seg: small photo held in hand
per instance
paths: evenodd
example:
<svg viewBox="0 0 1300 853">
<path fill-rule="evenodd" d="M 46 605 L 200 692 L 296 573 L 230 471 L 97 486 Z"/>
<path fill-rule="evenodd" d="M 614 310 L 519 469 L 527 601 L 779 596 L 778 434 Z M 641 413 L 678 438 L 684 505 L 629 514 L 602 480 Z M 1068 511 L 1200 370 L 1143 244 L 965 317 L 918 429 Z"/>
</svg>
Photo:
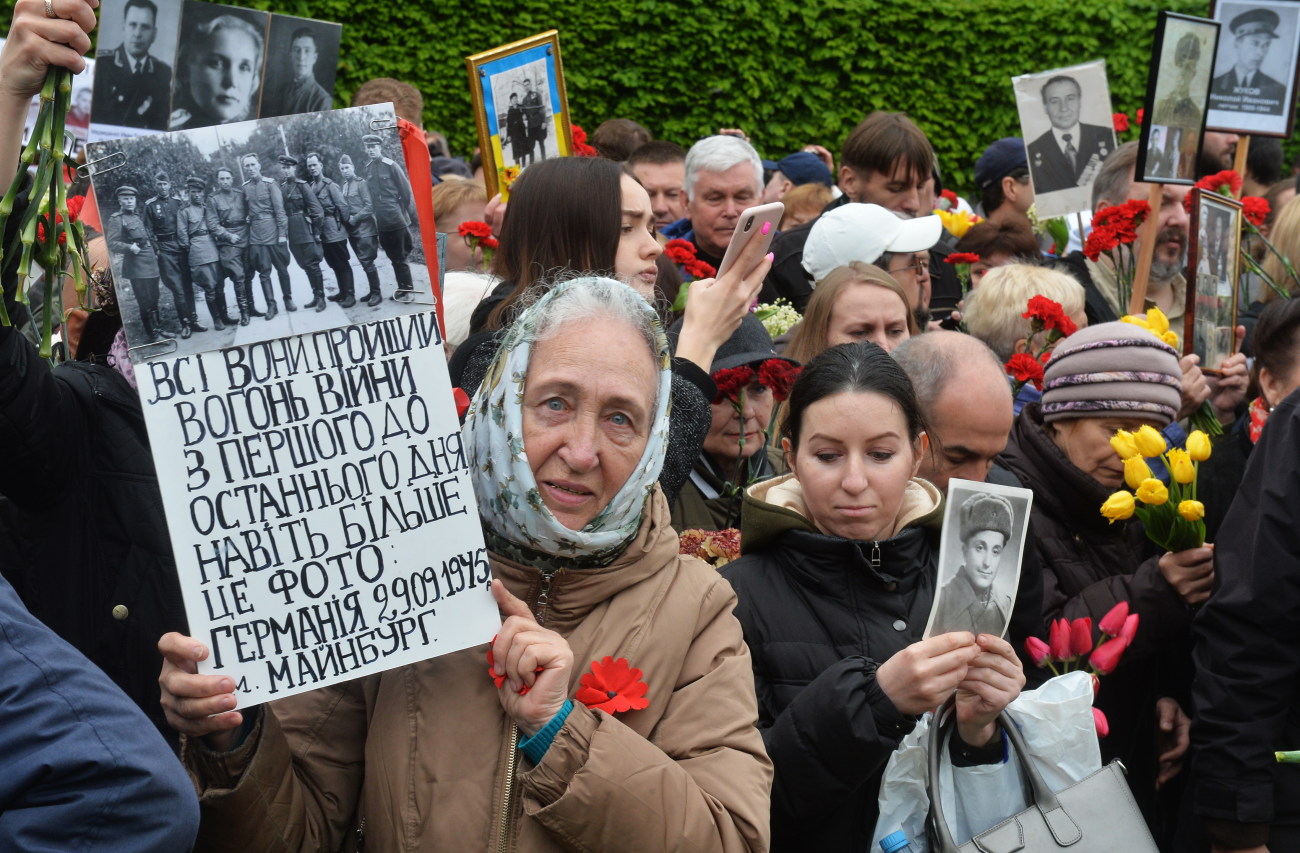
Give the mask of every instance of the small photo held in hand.
<svg viewBox="0 0 1300 853">
<path fill-rule="evenodd" d="M 1003 636 L 1008 626 L 1018 587 L 1032 494 L 1030 490 L 964 480 L 950 480 L 942 531 L 936 594 L 925 633 L 926 638 L 953 631 L 965 631 Z"/>
<path fill-rule="evenodd" d="M 1219 365 L 1236 351 L 1236 336 L 1240 249 L 1243 214 L 1240 201 L 1198 188 L 1193 190 L 1191 238 L 1189 256 L 1189 279 L 1196 286 L 1188 288 L 1183 334 L 1183 354 L 1198 354 L 1204 373 L 1219 374 Z"/>
</svg>

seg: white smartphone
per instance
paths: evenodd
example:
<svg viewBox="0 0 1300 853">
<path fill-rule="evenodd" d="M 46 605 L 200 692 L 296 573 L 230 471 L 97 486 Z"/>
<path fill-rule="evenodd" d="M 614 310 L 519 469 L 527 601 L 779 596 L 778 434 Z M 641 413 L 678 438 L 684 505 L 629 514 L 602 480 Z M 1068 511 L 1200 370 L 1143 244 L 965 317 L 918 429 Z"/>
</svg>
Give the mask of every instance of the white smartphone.
<svg viewBox="0 0 1300 853">
<path fill-rule="evenodd" d="M 734 265 L 751 238 L 761 241 L 762 250 L 751 269 L 745 271 L 746 277 L 767 253 L 784 213 L 784 204 L 780 201 L 748 208 L 743 211 L 739 219 L 717 273 L 719 278 Z"/>
</svg>

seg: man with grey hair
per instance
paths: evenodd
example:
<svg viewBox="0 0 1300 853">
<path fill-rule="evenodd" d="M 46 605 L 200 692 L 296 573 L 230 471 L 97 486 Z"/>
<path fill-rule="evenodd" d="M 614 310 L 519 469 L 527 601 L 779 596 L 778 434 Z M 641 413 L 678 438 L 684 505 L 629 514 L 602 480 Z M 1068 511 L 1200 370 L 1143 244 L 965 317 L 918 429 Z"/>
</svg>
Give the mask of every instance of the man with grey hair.
<svg viewBox="0 0 1300 853">
<path fill-rule="evenodd" d="M 751 145 L 737 136 L 710 136 L 695 143 L 686 155 L 684 188 L 687 198 L 686 217 L 661 231 L 667 239 L 683 239 L 694 244 L 699 259 L 717 268 L 720 263 L 743 211 L 757 203 L 763 189 L 763 171 L 760 157 Z"/>
<path fill-rule="evenodd" d="M 1152 213 L 1158 217 L 1157 241 L 1152 259 L 1146 299 L 1160 308 L 1177 329 L 1185 312 L 1186 283 L 1182 273 L 1188 241 L 1189 220 L 1183 201 L 1190 188 L 1186 185 L 1164 184 L 1160 209 Z M 1087 318 L 1090 325 L 1116 320 L 1128 312 L 1128 306 L 1119 304 L 1117 277 L 1111 262 L 1104 254 L 1095 261 L 1087 260 L 1079 250 L 1061 259 L 1058 266 L 1078 279 L 1085 289 Z M 1094 213 L 1106 207 L 1121 205 L 1129 200 L 1147 201 L 1151 184 L 1134 180 L 1138 142 L 1129 142 L 1120 146 L 1105 160 L 1093 186 L 1092 200 Z M 1140 254 L 1142 242 L 1140 237 L 1123 251 Z"/>
</svg>

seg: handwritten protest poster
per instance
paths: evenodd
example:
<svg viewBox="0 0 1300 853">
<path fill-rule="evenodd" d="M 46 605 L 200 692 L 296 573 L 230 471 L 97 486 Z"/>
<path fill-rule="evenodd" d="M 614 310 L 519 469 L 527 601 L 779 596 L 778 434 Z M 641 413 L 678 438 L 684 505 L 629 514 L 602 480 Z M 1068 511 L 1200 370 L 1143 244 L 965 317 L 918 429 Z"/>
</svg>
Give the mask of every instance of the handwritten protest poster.
<svg viewBox="0 0 1300 853">
<path fill-rule="evenodd" d="M 486 642 L 500 626 L 489 588 L 490 574 L 435 316 L 424 310 L 375 322 L 219 350 L 153 359 L 136 370 L 192 634 L 212 650 L 200 671 L 227 674 L 237 681 L 241 707 L 301 692 Z"/>
</svg>

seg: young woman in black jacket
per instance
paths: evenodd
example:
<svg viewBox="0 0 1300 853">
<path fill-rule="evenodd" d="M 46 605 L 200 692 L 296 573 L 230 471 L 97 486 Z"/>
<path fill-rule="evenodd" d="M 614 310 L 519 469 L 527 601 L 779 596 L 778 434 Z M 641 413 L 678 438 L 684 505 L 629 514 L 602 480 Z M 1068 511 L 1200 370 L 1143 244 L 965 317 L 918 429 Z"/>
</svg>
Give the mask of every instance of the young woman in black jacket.
<svg viewBox="0 0 1300 853">
<path fill-rule="evenodd" d="M 921 639 L 934 596 L 941 498 L 937 488 L 914 476 L 927 443 L 920 410 L 908 377 L 891 357 L 873 343 L 833 346 L 806 366 L 789 397 L 782 442 L 792 474 L 756 485 L 747 493 L 742 532 L 742 557 L 723 570 L 740 597 L 736 612 L 753 656 L 761 729 L 775 772 L 772 799 L 772 850 L 858 851 L 866 848 L 876 821 L 878 789 L 887 759 L 918 718 L 957 690 L 959 760 L 974 763 L 1001 761 L 1004 753 L 995 718 L 1019 693 L 1026 679 L 1011 644 L 999 637 L 956 632 Z"/>
</svg>

